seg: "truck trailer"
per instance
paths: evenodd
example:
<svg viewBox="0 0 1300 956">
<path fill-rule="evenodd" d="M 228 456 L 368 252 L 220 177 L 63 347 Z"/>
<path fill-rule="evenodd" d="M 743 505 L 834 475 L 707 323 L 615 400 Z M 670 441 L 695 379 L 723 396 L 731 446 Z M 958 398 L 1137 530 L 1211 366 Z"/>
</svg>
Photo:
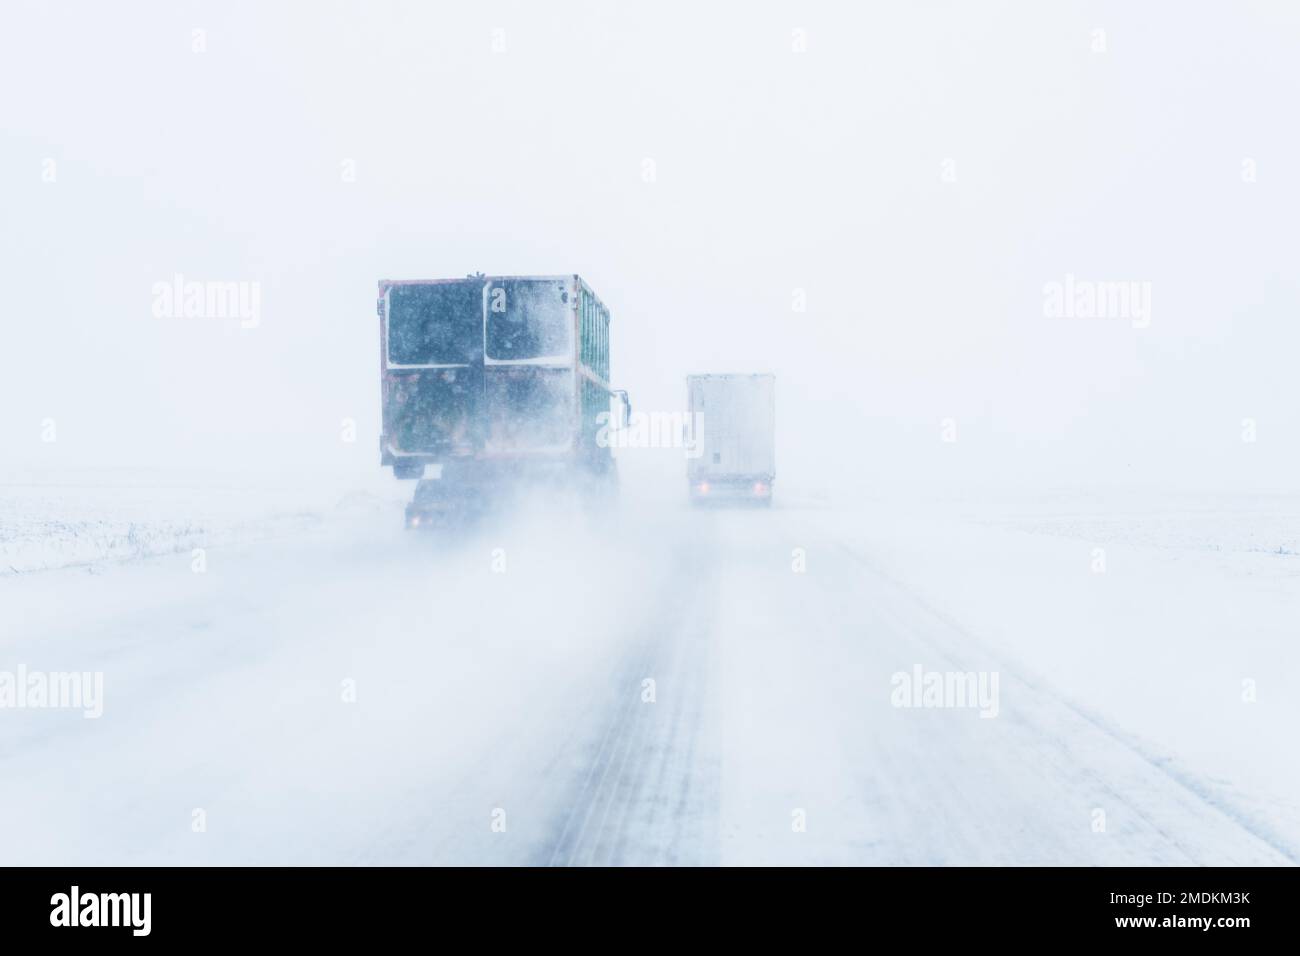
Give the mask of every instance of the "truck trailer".
<svg viewBox="0 0 1300 956">
<path fill-rule="evenodd" d="M 609 442 L 601 439 L 631 415 L 626 393 L 610 387 L 610 312 L 580 276 L 472 276 L 459 279 L 380 280 L 378 292 L 382 395 L 381 465 L 392 467 L 395 477 L 419 481 L 407 514 L 407 527 L 427 526 L 484 509 L 519 487 L 549 483 L 592 494 L 605 494 L 616 484 L 616 468 Z"/>
<path fill-rule="evenodd" d="M 696 445 L 687 457 L 688 493 L 692 502 L 698 505 L 729 502 L 770 506 L 775 478 L 775 375 L 756 374 L 706 374 L 687 376 L 687 391 L 690 420 L 695 423 Z"/>
</svg>

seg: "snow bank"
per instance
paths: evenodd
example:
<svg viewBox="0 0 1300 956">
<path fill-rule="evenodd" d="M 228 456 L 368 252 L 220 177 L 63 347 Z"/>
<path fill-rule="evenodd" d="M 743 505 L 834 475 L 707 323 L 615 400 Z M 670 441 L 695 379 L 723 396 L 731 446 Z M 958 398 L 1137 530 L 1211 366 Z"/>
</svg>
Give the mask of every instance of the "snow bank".
<svg viewBox="0 0 1300 956">
<path fill-rule="evenodd" d="M 376 507 L 385 502 L 381 494 L 365 491 L 314 490 L 310 495 L 282 483 L 224 479 L 214 476 L 108 470 L 53 474 L 16 473 L 0 476 L 0 576 L 75 566 L 89 566 L 108 561 L 121 561 L 301 533 L 316 527 L 332 514 Z"/>
</svg>

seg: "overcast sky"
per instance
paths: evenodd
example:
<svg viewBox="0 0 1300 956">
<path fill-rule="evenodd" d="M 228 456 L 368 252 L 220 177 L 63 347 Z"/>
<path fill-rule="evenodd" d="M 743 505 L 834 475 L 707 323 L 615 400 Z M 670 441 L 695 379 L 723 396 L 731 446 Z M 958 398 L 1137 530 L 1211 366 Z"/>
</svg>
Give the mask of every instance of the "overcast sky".
<svg viewBox="0 0 1300 956">
<path fill-rule="evenodd" d="M 780 466 L 801 481 L 1080 484 L 1104 482 L 1205 489 L 1294 488 L 1300 469 L 1300 216 L 1300 7 L 1287 3 L 667 3 L 6 3 L 0 39 L 0 247 L 5 307 L 0 365 L 0 465 L 219 465 L 232 469 L 378 472 L 379 367 L 374 299 L 377 279 L 579 272 L 612 310 L 613 377 L 641 410 L 680 410 L 688 372 L 762 370 L 778 374 Z M 261 283 L 260 323 L 156 318 L 151 289 L 175 276 Z M 1045 286 L 1070 276 L 1089 282 L 1137 281 L 1150 295 L 1149 321 L 1045 315 Z M 340 441 L 342 419 L 358 421 L 356 443 Z"/>
</svg>

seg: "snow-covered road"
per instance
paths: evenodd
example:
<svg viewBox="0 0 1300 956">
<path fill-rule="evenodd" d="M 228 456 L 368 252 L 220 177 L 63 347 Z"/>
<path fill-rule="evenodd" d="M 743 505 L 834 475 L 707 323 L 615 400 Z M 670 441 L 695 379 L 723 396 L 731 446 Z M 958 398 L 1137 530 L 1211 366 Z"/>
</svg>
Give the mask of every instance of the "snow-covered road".
<svg viewBox="0 0 1300 956">
<path fill-rule="evenodd" d="M 1051 671 L 939 606 L 853 514 L 793 504 L 768 511 L 691 511 L 673 502 L 597 516 L 530 513 L 449 542 L 401 532 L 388 509 L 343 514 L 289 536 L 209 549 L 197 574 L 192 552 L 0 578 L 0 670 L 103 672 L 103 716 L 87 720 L 78 709 L 0 710 L 0 864 L 465 863 L 1279 864 L 1300 860 L 1296 830 L 1284 807 L 1164 757 L 1141 728 L 1040 676 Z M 970 675 L 983 699 L 917 698 L 900 707 L 900 675 Z M 1296 760 L 1280 740 L 1258 759 Z"/>
</svg>

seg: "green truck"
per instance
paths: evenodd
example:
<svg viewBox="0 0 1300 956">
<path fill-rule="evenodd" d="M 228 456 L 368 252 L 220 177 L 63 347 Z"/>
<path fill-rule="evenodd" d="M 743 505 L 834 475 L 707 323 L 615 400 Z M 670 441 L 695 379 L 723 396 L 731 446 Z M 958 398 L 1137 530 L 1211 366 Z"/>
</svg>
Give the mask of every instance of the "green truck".
<svg viewBox="0 0 1300 956">
<path fill-rule="evenodd" d="M 610 312 L 580 276 L 472 276 L 459 279 L 381 280 L 378 287 L 382 394 L 381 465 L 392 467 L 395 477 L 420 481 L 407 512 L 407 527 L 422 527 L 479 510 L 520 487 L 554 482 L 589 493 L 606 493 L 616 483 L 616 469 L 607 433 L 625 423 L 631 411 L 626 392 L 610 387 Z"/>
</svg>

